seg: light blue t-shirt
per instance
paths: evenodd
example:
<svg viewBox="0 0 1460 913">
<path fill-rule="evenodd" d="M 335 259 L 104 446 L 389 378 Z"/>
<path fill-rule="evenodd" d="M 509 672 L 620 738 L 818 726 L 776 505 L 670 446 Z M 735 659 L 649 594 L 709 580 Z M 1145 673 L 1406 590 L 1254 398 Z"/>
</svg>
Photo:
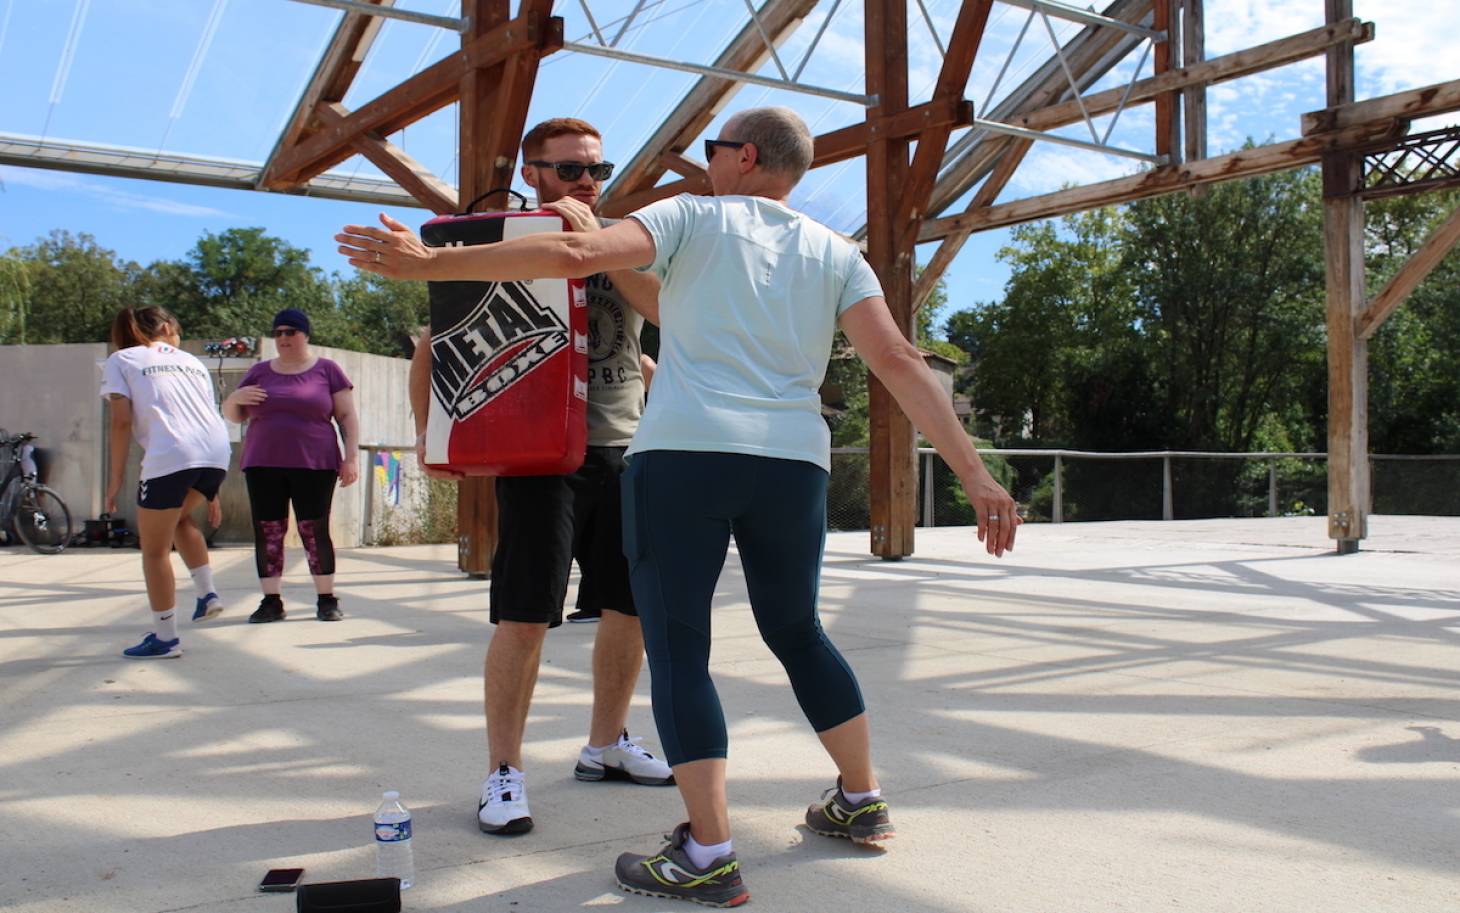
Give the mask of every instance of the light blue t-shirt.
<svg viewBox="0 0 1460 913">
<path fill-rule="evenodd" d="M 861 300 L 884 294 L 876 275 L 853 243 L 812 219 L 770 199 L 748 196 L 706 197 L 683 195 L 657 202 L 629 215 L 647 230 L 655 244 L 655 261 L 648 267 L 662 279 L 659 305 L 661 348 L 647 407 L 627 453 L 660 450 L 729 452 L 810 462 L 830 471 L 829 430 L 821 415 L 819 391 L 829 361 L 837 316 Z"/>
</svg>

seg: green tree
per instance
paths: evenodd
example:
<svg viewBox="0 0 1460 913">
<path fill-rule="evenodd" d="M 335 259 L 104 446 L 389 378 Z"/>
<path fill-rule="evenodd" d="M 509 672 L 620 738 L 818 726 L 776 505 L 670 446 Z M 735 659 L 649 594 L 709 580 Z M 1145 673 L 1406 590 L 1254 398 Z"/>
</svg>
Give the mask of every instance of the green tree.
<svg viewBox="0 0 1460 913">
<path fill-rule="evenodd" d="M 111 322 L 117 311 L 130 302 L 128 292 L 135 264 L 121 262 L 113 251 L 100 247 L 91 235 L 55 230 L 28 247 L 6 254 L 23 262 L 27 287 L 25 305 L 25 340 L 29 343 L 64 343 L 101 341 L 108 337 Z"/>
<path fill-rule="evenodd" d="M 429 321 L 429 298 L 426 283 L 392 280 L 366 273 L 336 279 L 334 286 L 339 315 L 344 319 L 341 341 L 333 344 L 356 350 L 396 357 L 409 357 L 413 350 L 413 342 L 420 327 Z"/>
<path fill-rule="evenodd" d="M 1269 418 L 1276 414 L 1285 425 L 1302 420 L 1299 412 L 1291 407 L 1301 383 L 1301 372 L 1294 369 L 1323 348 L 1323 256 L 1320 200 L 1317 173 L 1309 169 L 1220 184 L 1201 195 L 1171 194 L 1130 205 L 1117 243 L 1134 289 L 1135 319 L 1151 364 L 1154 397 L 1167 418 L 1162 436 L 1145 444 L 1181 449 L 1240 451 L 1251 449 Z"/>
<path fill-rule="evenodd" d="M 1378 453 L 1460 453 L 1460 372 L 1455 363 L 1455 353 L 1460 351 L 1460 251 L 1452 251 L 1370 339 L 1369 413 L 1371 449 Z M 1460 191 L 1393 197 L 1366 205 L 1367 278 L 1370 293 L 1376 292 L 1420 246 L 1433 228 L 1460 204 Z"/>
<path fill-rule="evenodd" d="M 311 317 L 314 343 L 331 346 L 347 340 L 353 331 L 335 308 L 331 285 L 319 269 L 310 265 L 308 251 L 266 234 L 262 228 L 232 228 L 217 234 L 205 233 L 181 263 L 162 261 L 152 264 L 139 279 L 139 298 L 168 307 L 177 315 L 187 336 L 195 338 L 223 337 L 240 334 L 259 335 L 268 331 L 273 314 L 286 307 L 299 308 Z"/>
<path fill-rule="evenodd" d="M 0 344 L 23 344 L 27 342 L 27 322 L 30 292 L 29 265 L 13 248 L 0 256 Z"/>
</svg>

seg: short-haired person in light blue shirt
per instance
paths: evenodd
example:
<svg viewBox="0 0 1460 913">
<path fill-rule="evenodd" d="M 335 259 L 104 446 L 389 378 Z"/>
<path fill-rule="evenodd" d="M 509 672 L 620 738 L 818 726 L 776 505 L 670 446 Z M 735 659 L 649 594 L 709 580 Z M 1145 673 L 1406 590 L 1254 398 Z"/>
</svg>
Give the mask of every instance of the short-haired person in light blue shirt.
<svg viewBox="0 0 1460 913">
<path fill-rule="evenodd" d="M 644 315 L 661 326 L 661 350 L 653 392 L 629 451 L 633 458 L 624 479 L 624 541 L 650 665 L 655 719 L 689 817 L 657 855 L 620 855 L 615 876 L 625 890 L 735 907 L 749 898 L 732 848 L 725 786 L 726 726 L 709 671 L 711 601 L 732 535 L 738 548 L 754 615 L 763 638 L 787 671 L 794 693 L 840 774 L 836 785 L 805 812 L 812 831 L 871 845 L 890 839 L 894 830 L 871 763 L 869 725 L 856 677 L 819 626 L 816 603 L 824 539 L 830 439 L 817 396 L 838 326 L 918 428 L 956 472 L 979 516 L 978 538 L 995 557 L 1012 548 L 1019 520 L 1013 499 L 990 475 L 918 350 L 896 329 L 877 279 L 854 244 L 785 203 L 812 160 L 812 137 L 801 119 L 786 108 L 761 108 L 736 113 L 705 148 L 713 197 L 679 196 L 652 204 L 602 232 L 536 235 L 492 246 L 427 249 L 401 224 L 382 216 L 386 229 L 352 225 L 336 238 L 354 266 L 405 279 L 492 280 L 581 276 L 609 269 L 652 269 L 663 281 L 656 311 Z"/>
</svg>

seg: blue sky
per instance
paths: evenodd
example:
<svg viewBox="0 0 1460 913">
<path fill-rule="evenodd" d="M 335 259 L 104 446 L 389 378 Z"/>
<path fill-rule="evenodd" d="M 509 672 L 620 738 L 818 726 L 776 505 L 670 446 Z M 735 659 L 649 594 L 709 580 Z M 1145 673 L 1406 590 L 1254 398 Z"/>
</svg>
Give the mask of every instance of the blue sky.
<svg viewBox="0 0 1460 913">
<path fill-rule="evenodd" d="M 0 132 L 261 162 L 266 157 L 342 13 L 286 0 L 0 0 Z M 93 234 L 101 244 L 136 262 L 181 258 L 202 232 L 257 225 L 313 252 L 315 263 L 329 271 L 345 269 L 328 239 L 341 223 L 373 218 L 377 206 L 0 166 L 0 248 L 28 243 L 56 227 Z M 571 114 L 593 121 L 605 134 L 606 158 L 626 163 L 696 78 L 691 75 L 561 52 L 545 61 L 528 121 Z M 1377 95 L 1460 76 L 1452 67 L 1460 28 L 1460 0 L 1357 0 L 1356 14 L 1377 23 L 1377 39 L 1358 49 L 1358 96 Z M 1247 137 L 1283 139 L 1297 136 L 1299 114 L 1323 106 L 1323 64 L 1316 60 L 1214 87 L 1209 96 L 1211 154 L 1231 150 Z M 745 20 L 745 0 L 651 0 L 619 46 L 642 53 L 707 64 Z M 1207 0 L 1207 53 L 1211 57 L 1322 24 L 1322 0 Z M 392 21 L 384 29 L 345 103 L 353 108 L 451 51 L 456 36 L 427 26 Z M 1010 199 L 1127 174 L 1139 167 L 1129 159 L 1038 143 L 1001 199 Z M 861 159 L 811 172 L 792 198 L 792 204 L 842 231 L 854 231 L 866 217 Z M 802 81 L 843 90 L 862 90 L 861 5 L 843 1 L 804 70 Z M 1008 272 L 994 257 L 1008 233 L 991 232 L 973 236 L 948 274 L 951 305 L 957 309 L 998 297 Z M 456 182 L 454 105 L 391 138 L 450 183 Z M 1028 13 L 997 3 L 967 94 L 981 109 Z M 725 109 L 765 104 L 790 104 L 820 133 L 862 119 L 856 105 L 748 86 Z M 940 55 L 914 3 L 909 16 L 914 101 L 928 97 Z M 1013 58 L 994 101 L 1050 54 L 1050 39 L 1037 18 Z M 1150 151 L 1152 122 L 1148 105 L 1124 113 L 1111 138 L 1121 146 Z M 824 0 L 780 52 L 788 68 L 795 69 L 833 4 Z M 569 40 L 589 40 L 589 23 L 578 0 L 559 0 Z M 629 0 L 589 0 L 594 17 L 607 32 L 635 5 Z M 929 0 L 928 10 L 945 43 L 959 0 Z M 456 0 L 399 0 L 399 7 L 454 16 Z M 1098 89 L 1130 80 L 1139 51 L 1108 76 Z M 358 157 L 337 168 L 344 173 L 379 174 Z M 425 211 L 401 208 L 394 213 L 411 225 L 425 220 Z M 1065 39 L 1078 27 L 1056 21 L 1056 34 Z"/>
</svg>

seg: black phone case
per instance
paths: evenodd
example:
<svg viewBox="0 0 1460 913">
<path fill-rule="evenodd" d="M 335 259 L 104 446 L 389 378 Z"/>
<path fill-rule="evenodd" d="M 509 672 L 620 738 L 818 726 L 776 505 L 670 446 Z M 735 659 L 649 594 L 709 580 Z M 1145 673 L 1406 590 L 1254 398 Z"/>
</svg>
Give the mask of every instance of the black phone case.
<svg viewBox="0 0 1460 913">
<path fill-rule="evenodd" d="M 401 910 L 400 893 L 400 880 L 396 878 L 376 878 L 348 881 L 306 884 L 300 886 L 296 893 L 296 913 L 397 913 Z"/>
</svg>

